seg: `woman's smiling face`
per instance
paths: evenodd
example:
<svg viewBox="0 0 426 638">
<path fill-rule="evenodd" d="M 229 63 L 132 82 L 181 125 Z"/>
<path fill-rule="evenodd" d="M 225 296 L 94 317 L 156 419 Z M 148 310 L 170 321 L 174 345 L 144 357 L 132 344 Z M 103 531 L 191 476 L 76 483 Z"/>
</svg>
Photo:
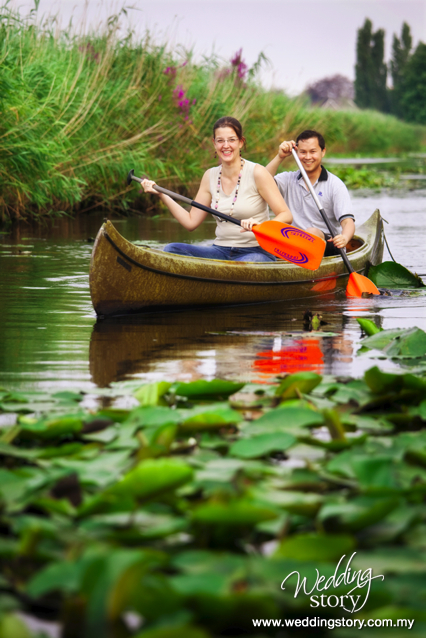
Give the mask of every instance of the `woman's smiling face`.
<svg viewBox="0 0 426 638">
<path fill-rule="evenodd" d="M 235 131 L 232 127 L 222 127 L 215 130 L 214 146 L 218 156 L 222 161 L 229 162 L 240 156 L 240 150 L 244 144 L 244 141 L 239 139 Z"/>
</svg>

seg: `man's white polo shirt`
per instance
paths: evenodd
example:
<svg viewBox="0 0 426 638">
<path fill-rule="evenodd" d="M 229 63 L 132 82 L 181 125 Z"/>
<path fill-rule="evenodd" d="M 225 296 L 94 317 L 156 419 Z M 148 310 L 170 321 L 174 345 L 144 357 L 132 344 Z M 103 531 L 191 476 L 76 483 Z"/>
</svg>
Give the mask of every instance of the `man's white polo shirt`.
<svg viewBox="0 0 426 638">
<path fill-rule="evenodd" d="M 275 176 L 276 183 L 293 216 L 293 225 L 305 230 L 311 226 L 319 229 L 328 236 L 330 233 L 320 214 L 316 205 L 310 193 L 305 184 L 300 172 L 283 172 Z M 313 186 L 333 229 L 333 236 L 341 233 L 341 221 L 346 218 L 354 219 L 349 194 L 345 184 L 337 177 L 322 167 L 321 174 Z"/>
</svg>

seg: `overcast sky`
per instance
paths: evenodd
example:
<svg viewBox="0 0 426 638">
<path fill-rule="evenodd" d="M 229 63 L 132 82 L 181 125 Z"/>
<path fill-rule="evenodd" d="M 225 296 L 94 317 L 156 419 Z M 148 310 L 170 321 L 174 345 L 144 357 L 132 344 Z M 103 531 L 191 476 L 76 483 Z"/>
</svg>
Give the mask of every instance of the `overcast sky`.
<svg viewBox="0 0 426 638">
<path fill-rule="evenodd" d="M 85 12 L 88 23 L 96 26 L 122 6 L 128 6 L 129 23 L 136 33 L 143 33 L 147 27 L 155 33 L 158 42 L 168 42 L 171 47 L 181 45 L 187 49 L 193 49 L 197 59 L 214 52 L 228 61 L 238 49 L 243 48 L 243 59 L 251 66 L 262 51 L 269 59 L 273 68 L 263 72 L 262 79 L 265 85 L 284 89 L 291 94 L 298 94 L 312 81 L 339 73 L 354 79 L 356 36 L 357 29 L 362 26 L 366 17 L 372 19 L 374 31 L 382 27 L 386 32 L 386 60 L 389 60 L 393 34 L 399 34 L 404 20 L 410 25 L 415 46 L 420 40 L 426 42 L 426 0 L 178 0 L 136 0 L 123 3 L 99 0 L 40 0 L 39 15 L 59 14 L 64 27 L 72 16 L 74 24 L 80 22 Z M 11 6 L 22 7 L 21 11 L 34 6 L 32 0 L 12 0 Z"/>
</svg>

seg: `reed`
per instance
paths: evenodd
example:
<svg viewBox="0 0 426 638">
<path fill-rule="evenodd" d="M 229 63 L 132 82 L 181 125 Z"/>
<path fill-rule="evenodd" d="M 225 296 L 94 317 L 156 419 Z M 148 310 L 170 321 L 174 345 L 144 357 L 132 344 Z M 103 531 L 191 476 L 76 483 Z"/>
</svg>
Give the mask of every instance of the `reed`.
<svg viewBox="0 0 426 638">
<path fill-rule="evenodd" d="M 144 206 L 137 189 L 125 187 L 125 177 L 130 167 L 155 179 L 161 184 L 192 194 L 204 170 L 212 164 L 211 127 L 217 118 L 229 113 L 243 121 L 248 141 L 246 157 L 265 164 L 273 154 L 280 140 L 296 135 L 302 128 L 317 127 L 323 131 L 329 143 L 329 150 L 344 153 L 392 153 L 418 150 L 425 141 L 426 128 L 405 124 L 391 117 L 372 112 L 327 112 L 309 109 L 301 99 L 291 99 L 282 92 L 264 91 L 257 79 L 255 67 L 248 75 L 237 63 L 227 64 L 213 58 L 200 64 L 193 63 L 191 52 L 171 53 L 166 45 L 157 44 L 149 32 L 137 42 L 132 35 L 119 37 L 118 16 L 108 19 L 103 30 L 85 36 L 70 29 L 58 30 L 53 23 L 37 24 L 34 13 L 25 19 L 13 13 L 5 3 L 0 13 L 0 220 L 33 216 L 71 214 L 97 207 L 130 211 Z"/>
</svg>

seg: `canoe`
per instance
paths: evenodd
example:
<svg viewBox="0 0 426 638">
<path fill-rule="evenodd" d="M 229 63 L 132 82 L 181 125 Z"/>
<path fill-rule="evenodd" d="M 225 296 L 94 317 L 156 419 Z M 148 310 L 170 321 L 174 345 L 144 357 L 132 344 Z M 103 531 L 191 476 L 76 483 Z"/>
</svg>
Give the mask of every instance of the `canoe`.
<svg viewBox="0 0 426 638">
<path fill-rule="evenodd" d="M 136 245 L 123 238 L 110 221 L 106 221 L 100 229 L 93 247 L 90 269 L 90 289 L 93 306 L 98 316 L 116 315 L 168 307 L 238 304 L 255 303 L 320 296 L 346 287 L 348 274 L 340 256 L 325 257 L 317 271 L 308 271 L 283 260 L 268 263 L 225 261 L 183 256 L 164 252 L 160 249 Z M 383 231 L 380 213 L 377 209 L 366 222 L 358 228 L 348 248 L 348 256 L 355 271 L 367 275 L 369 266 L 381 263 L 383 254 Z"/>
</svg>

